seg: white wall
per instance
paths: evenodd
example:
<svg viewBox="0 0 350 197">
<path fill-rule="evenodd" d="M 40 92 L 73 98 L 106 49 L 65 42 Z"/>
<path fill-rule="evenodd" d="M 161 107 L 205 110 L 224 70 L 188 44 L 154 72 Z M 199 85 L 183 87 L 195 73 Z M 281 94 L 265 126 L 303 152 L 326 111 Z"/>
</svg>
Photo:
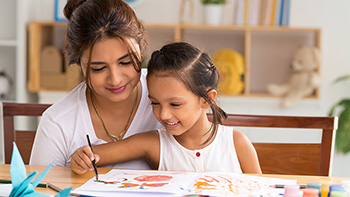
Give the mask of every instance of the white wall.
<svg viewBox="0 0 350 197">
<path fill-rule="evenodd" d="M 331 1 L 327 0 L 292 0 L 291 5 L 290 26 L 295 27 L 313 27 L 322 29 L 322 38 L 321 42 L 322 48 L 322 63 L 321 72 L 322 78 L 320 100 L 307 100 L 300 102 L 290 109 L 286 110 L 278 108 L 279 100 L 275 99 L 233 98 L 226 97 L 218 99 L 220 104 L 228 113 L 262 114 L 297 115 L 326 115 L 332 104 L 344 97 L 350 97 L 349 83 L 345 83 L 332 85 L 332 81 L 340 75 L 350 74 L 350 54 L 349 50 L 350 42 L 350 1 L 346 0 Z M 144 2 L 134 7 L 135 12 L 142 21 L 146 23 L 178 23 L 180 3 L 182 1 L 176 0 L 144 0 Z M 350 177 L 350 154 L 344 155 L 335 153 L 333 168 L 333 176 L 345 176 Z M 228 0 L 228 4 L 225 9 L 225 15 L 224 24 L 232 24 L 233 12 L 233 0 Z M 194 12 L 195 16 L 193 22 L 197 24 L 202 22 L 202 15 L 201 6 L 197 0 L 194 0 L 196 8 Z M 248 131 L 247 135 L 254 140 L 265 140 L 263 136 L 251 135 Z M 310 136 L 311 141 L 319 139 L 319 135 Z"/>
<path fill-rule="evenodd" d="M 332 104 L 344 97 L 350 97 L 349 87 L 350 83 L 345 83 L 334 85 L 330 83 L 337 77 L 344 74 L 350 74 L 349 64 L 350 60 L 349 50 L 350 42 L 350 1 L 346 0 L 328 1 L 330 0 L 292 0 L 291 5 L 290 26 L 295 27 L 313 27 L 322 29 L 322 38 L 321 42 L 322 48 L 322 65 L 321 72 L 322 76 L 321 93 L 319 100 L 305 100 L 300 102 L 290 109 L 287 110 L 279 109 L 279 99 L 235 98 L 226 97 L 219 99 L 219 104 L 229 113 L 261 114 L 298 115 L 326 115 Z M 133 8 L 141 21 L 147 23 L 169 23 L 174 24 L 178 23 L 179 19 L 180 0 L 143 0 L 143 2 Z M 350 177 L 350 154 L 344 155 L 335 153 L 333 167 L 333 176 L 345 176 Z M 51 7 L 53 0 L 35 0 L 37 14 L 33 17 L 37 20 L 51 20 L 54 16 L 45 7 Z M 193 23 L 198 24 L 202 23 L 203 16 L 199 0 L 193 0 L 195 8 L 194 13 Z M 229 0 L 225 10 L 224 24 L 232 24 L 233 16 L 233 0 Z M 265 135 L 252 134 L 247 131 L 247 135 L 253 140 L 262 141 L 267 140 Z M 308 138 L 310 141 L 319 140 L 320 135 L 313 135 Z M 297 138 L 297 136 L 286 136 L 289 138 Z"/>
</svg>

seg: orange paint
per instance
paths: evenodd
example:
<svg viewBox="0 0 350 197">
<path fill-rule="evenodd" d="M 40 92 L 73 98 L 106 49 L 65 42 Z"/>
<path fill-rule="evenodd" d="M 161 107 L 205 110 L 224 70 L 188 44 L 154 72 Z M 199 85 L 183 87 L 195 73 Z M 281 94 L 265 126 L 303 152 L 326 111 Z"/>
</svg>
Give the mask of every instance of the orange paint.
<svg viewBox="0 0 350 197">
<path fill-rule="evenodd" d="M 212 190 L 216 189 L 216 186 L 208 183 L 206 182 L 201 182 L 199 181 L 195 183 L 194 186 L 196 190 Z"/>
</svg>

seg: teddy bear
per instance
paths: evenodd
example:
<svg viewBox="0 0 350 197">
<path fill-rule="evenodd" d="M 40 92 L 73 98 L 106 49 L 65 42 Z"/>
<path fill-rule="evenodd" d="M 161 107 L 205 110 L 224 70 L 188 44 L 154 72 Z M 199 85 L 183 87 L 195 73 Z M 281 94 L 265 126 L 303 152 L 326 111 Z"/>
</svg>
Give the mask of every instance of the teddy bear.
<svg viewBox="0 0 350 197">
<path fill-rule="evenodd" d="M 290 66 L 292 71 L 288 82 L 284 84 L 276 84 L 272 83 L 267 85 L 267 90 L 270 94 L 284 97 L 282 98 L 281 107 L 284 108 L 289 108 L 293 106 L 297 101 L 305 97 L 313 94 L 315 90 L 318 86 L 320 82 L 320 76 L 317 70 L 320 63 L 320 52 L 318 48 L 313 46 L 307 46 L 303 45 L 305 46 L 301 46 L 295 51 L 292 62 Z"/>
</svg>

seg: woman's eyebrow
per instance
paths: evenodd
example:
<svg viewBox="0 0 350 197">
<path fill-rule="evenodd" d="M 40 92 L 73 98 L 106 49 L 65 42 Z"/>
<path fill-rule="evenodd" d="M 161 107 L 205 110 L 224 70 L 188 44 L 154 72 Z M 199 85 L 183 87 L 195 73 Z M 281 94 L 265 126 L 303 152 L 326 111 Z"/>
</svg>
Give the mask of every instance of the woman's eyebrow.
<svg viewBox="0 0 350 197">
<path fill-rule="evenodd" d="M 97 61 L 98 62 L 92 62 L 89 64 L 93 65 L 96 65 L 105 64 L 105 62 L 101 62 Z"/>
<path fill-rule="evenodd" d="M 105 62 L 95 61 L 90 63 L 92 64 L 90 65 L 98 65 L 105 64 Z M 128 57 L 129 55 L 130 54 L 126 54 L 117 59 L 117 61 L 119 61 Z"/>
<path fill-rule="evenodd" d="M 127 54 L 124 55 L 119 58 L 118 57 L 118 61 L 119 61 L 129 56 L 128 52 Z"/>
</svg>

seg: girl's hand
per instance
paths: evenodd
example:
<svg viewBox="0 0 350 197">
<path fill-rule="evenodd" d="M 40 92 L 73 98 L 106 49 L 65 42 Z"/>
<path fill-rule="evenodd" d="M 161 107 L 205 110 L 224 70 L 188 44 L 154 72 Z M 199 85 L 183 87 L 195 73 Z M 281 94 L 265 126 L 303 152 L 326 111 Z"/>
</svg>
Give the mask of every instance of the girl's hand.
<svg viewBox="0 0 350 197">
<path fill-rule="evenodd" d="M 79 174 L 83 174 L 87 172 L 88 171 L 92 171 L 93 169 L 92 161 L 95 160 L 96 164 L 100 159 L 100 156 L 92 152 L 90 147 L 88 146 L 84 146 L 76 150 L 72 157 L 70 165 L 72 170 L 76 173 Z"/>
</svg>

